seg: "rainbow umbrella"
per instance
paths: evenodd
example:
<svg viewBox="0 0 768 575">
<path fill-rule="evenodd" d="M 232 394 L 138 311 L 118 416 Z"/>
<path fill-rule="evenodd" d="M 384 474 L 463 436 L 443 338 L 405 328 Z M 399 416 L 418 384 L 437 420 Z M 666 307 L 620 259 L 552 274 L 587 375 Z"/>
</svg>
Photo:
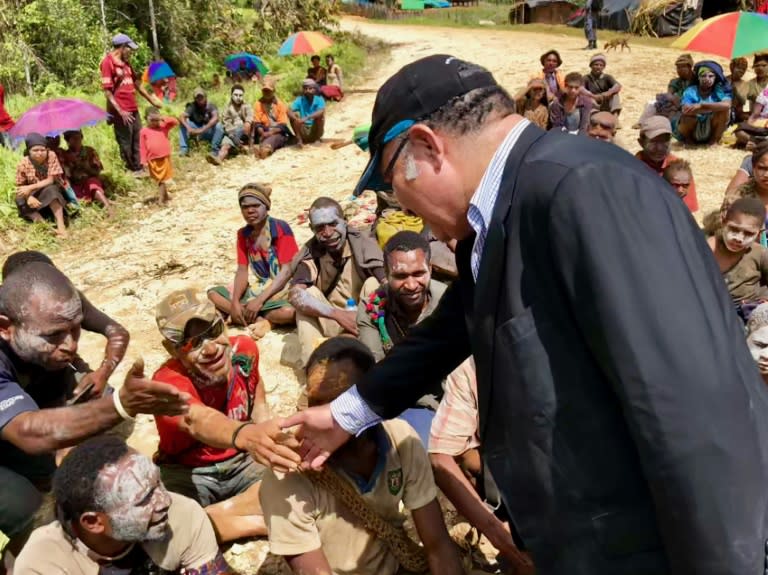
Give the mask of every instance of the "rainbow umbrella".
<svg viewBox="0 0 768 575">
<path fill-rule="evenodd" d="M 333 41 L 322 33 L 309 31 L 302 31 L 293 34 L 286 39 L 278 51 L 278 55 L 282 56 L 308 54 L 314 54 L 332 45 Z"/>
<path fill-rule="evenodd" d="M 142 79 L 145 84 L 153 84 L 161 80 L 169 78 L 174 78 L 176 75 L 168 63 L 163 60 L 152 62 L 144 71 Z"/>
<path fill-rule="evenodd" d="M 713 17 L 705 20 L 696 25 L 673 42 L 671 46 L 679 49 L 700 52 L 720 56 L 724 58 L 731 59 L 763 51 L 768 49 L 768 15 L 749 12 L 732 12 Z"/>
<path fill-rule="evenodd" d="M 263 60 L 256 55 L 245 52 L 241 52 L 226 57 L 225 61 L 225 65 L 227 69 L 233 72 L 245 71 L 250 72 L 255 71 L 259 73 L 263 76 L 268 74 L 269 70 Z"/>
<path fill-rule="evenodd" d="M 8 133 L 14 141 L 22 140 L 29 133 L 37 133 L 47 136 L 56 136 L 68 130 L 77 130 L 83 127 L 94 125 L 107 119 L 107 112 L 103 109 L 86 101 L 75 99 L 54 99 L 39 104 L 26 111 L 18 120 L 15 125 Z"/>
</svg>

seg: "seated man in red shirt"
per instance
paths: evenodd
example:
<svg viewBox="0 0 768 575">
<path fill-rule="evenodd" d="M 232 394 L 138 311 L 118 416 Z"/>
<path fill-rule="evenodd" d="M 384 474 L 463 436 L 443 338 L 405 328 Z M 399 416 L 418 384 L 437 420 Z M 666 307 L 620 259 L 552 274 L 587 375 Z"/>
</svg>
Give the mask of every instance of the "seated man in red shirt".
<svg viewBox="0 0 768 575">
<path fill-rule="evenodd" d="M 672 129 L 669 119 L 663 116 L 651 116 L 642 122 L 638 142 L 642 149 L 634 155 L 642 161 L 662 177 L 668 165 L 678 159 L 670 152 Z M 695 213 L 699 208 L 696 194 L 695 183 L 691 175 L 687 193 L 682 199 L 691 212 Z"/>
<path fill-rule="evenodd" d="M 159 417 L 155 419 L 160 439 L 155 459 L 161 470 L 163 482 L 169 490 L 193 498 L 206 508 L 220 542 L 267 534 L 258 498 L 260 482 L 264 467 L 252 459 L 249 451 L 263 463 L 268 461 L 259 451 L 264 445 L 274 445 L 273 440 L 282 437 L 276 423 L 270 422 L 263 384 L 258 371 L 258 348 L 253 340 L 245 336 L 228 337 L 223 320 L 211 303 L 191 289 L 174 291 L 159 303 L 156 310 L 156 319 L 166 349 L 172 357 L 153 375 L 155 380 L 173 385 L 192 395 L 189 412 L 182 417 Z M 299 460 L 298 455 L 286 446 L 276 446 L 281 455 L 271 457 L 282 469 L 294 469 Z"/>
</svg>

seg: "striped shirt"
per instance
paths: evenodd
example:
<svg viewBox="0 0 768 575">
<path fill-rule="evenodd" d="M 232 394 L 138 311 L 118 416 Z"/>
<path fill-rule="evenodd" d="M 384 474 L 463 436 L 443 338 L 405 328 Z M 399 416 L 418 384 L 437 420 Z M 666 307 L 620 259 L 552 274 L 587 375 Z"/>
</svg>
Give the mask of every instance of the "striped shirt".
<svg viewBox="0 0 768 575">
<path fill-rule="evenodd" d="M 484 245 L 509 154 L 530 122 L 523 119 L 512 128 L 494 154 L 470 202 L 467 218 L 476 235 L 471 256 L 471 268 L 475 282 L 479 272 Z M 373 425 L 381 421 L 381 417 L 371 409 L 360 395 L 355 385 L 330 403 L 333 419 L 348 433 L 356 435 Z"/>
<path fill-rule="evenodd" d="M 471 357 L 466 360 L 447 377 L 445 385 L 445 392 L 432 422 L 430 433 L 428 451 L 434 453 L 458 456 L 471 449 L 477 448 L 480 444 L 479 433 L 479 418 L 476 373 L 474 359 Z"/>
</svg>

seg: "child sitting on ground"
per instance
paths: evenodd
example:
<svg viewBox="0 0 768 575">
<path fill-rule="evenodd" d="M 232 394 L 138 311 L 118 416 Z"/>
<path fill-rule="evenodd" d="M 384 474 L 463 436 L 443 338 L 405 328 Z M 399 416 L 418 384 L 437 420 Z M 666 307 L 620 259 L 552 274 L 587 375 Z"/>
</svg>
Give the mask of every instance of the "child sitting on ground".
<svg viewBox="0 0 768 575">
<path fill-rule="evenodd" d="M 724 278 L 728 289 L 743 319 L 748 319 L 749 314 L 759 302 L 768 300 L 768 249 L 755 242 L 765 227 L 766 209 L 761 200 L 749 197 L 736 199 L 728 209 L 723 219 L 722 229 L 714 236 L 707 239 Z"/>
<path fill-rule="evenodd" d="M 103 166 L 97 153 L 93 147 L 82 145 L 83 135 L 80 130 L 65 131 L 63 135 L 68 146 L 67 150 L 62 150 L 61 154 L 62 166 L 78 200 L 83 200 L 91 203 L 95 198 L 104 206 L 110 216 L 113 215 L 113 209 L 105 194 L 104 186 L 99 176 L 103 170 Z"/>
<path fill-rule="evenodd" d="M 272 553 L 284 556 L 294 573 L 333 573 L 337 575 L 394 575 L 404 569 L 413 572 L 429 571 L 434 574 L 457 575 L 463 572 L 457 550 L 446 530 L 428 457 L 415 431 L 403 420 L 390 420 L 367 429 L 334 453 L 323 471 L 280 475 L 268 470 L 263 479 L 260 496 Z M 311 355 L 306 367 L 308 401 L 310 406 L 329 403 L 358 380 L 374 363 L 373 355 L 360 341 L 345 337 L 334 337 L 320 345 Z M 399 507 L 401 503 L 410 510 L 418 534 L 424 545 L 421 549 L 403 531 L 404 516 Z"/>
<path fill-rule="evenodd" d="M 688 194 L 693 178 L 692 169 L 688 161 L 681 159 L 675 159 L 669 163 L 662 173 L 663 177 L 673 188 L 680 199 L 685 198 Z"/>
<path fill-rule="evenodd" d="M 154 107 L 149 107 L 146 112 L 146 120 L 149 125 L 141 129 L 140 136 L 140 155 L 142 165 L 147 166 L 151 178 L 158 183 L 158 198 L 160 203 L 166 203 L 169 199 L 167 185 L 172 181 L 173 171 L 171 160 L 171 145 L 168 135 L 171 129 L 180 123 L 176 118 L 161 115 L 160 110 Z"/>
</svg>

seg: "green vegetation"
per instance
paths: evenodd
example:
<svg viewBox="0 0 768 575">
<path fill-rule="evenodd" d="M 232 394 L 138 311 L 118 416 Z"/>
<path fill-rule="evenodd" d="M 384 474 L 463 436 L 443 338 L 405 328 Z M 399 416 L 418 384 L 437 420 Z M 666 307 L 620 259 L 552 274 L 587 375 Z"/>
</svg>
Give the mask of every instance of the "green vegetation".
<svg viewBox="0 0 768 575">
<path fill-rule="evenodd" d="M 288 101 L 297 94 L 308 65 L 308 56 L 278 57 L 276 53 L 281 41 L 296 29 L 326 30 L 335 41 L 329 50 L 343 67 L 347 78 L 353 78 L 363 67 L 368 53 L 382 47 L 359 35 L 330 32 L 327 27 L 333 23 L 332 3 L 318 0 L 261 0 L 258 11 L 251 8 L 250 2 L 237 4 L 228 0 L 154 0 L 160 52 L 180 76 L 178 82 L 179 99 L 162 110 L 164 114 L 178 116 L 197 85 L 209 88 L 209 100 L 221 108 L 228 102 L 231 84 L 225 82 L 213 89 L 214 74 L 225 77 L 223 59 L 229 53 L 246 50 L 260 55 L 279 79 L 278 95 Z M 41 101 L 59 97 L 76 97 L 104 106 L 104 97 L 99 88 L 98 65 L 105 52 L 106 39 L 118 31 L 128 33 L 141 45 L 132 62 L 139 75 L 151 58 L 151 38 L 147 2 L 105 0 L 108 30 L 105 36 L 100 15 L 99 1 L 93 0 L 0 0 L 0 80 L 6 88 L 6 107 L 14 118 Z M 103 123 L 84 130 L 84 143 L 98 150 L 104 165 L 108 195 L 119 198 L 116 218 L 110 221 L 99 207 L 85 207 L 69 226 L 76 233 L 103 234 L 106 229 L 132 219 L 132 206 L 155 194 L 155 187 L 150 181 L 133 179 L 123 168 L 111 127 Z M 56 243 L 47 224 L 29 225 L 18 218 L 15 205 L 15 171 L 23 149 L 23 144 L 15 151 L 0 147 L 0 245 L 8 249 L 53 247 Z M 180 174 L 186 165 L 201 160 L 194 152 L 190 158 L 173 158 Z M 247 84 L 246 99 L 250 104 L 260 96 L 259 84 Z M 28 95 L 27 73 L 32 81 L 33 95 Z M 170 134 L 177 150 L 178 129 Z M 139 97 L 140 110 L 149 105 Z M 12 22 L 3 14 L 17 13 Z"/>
</svg>

